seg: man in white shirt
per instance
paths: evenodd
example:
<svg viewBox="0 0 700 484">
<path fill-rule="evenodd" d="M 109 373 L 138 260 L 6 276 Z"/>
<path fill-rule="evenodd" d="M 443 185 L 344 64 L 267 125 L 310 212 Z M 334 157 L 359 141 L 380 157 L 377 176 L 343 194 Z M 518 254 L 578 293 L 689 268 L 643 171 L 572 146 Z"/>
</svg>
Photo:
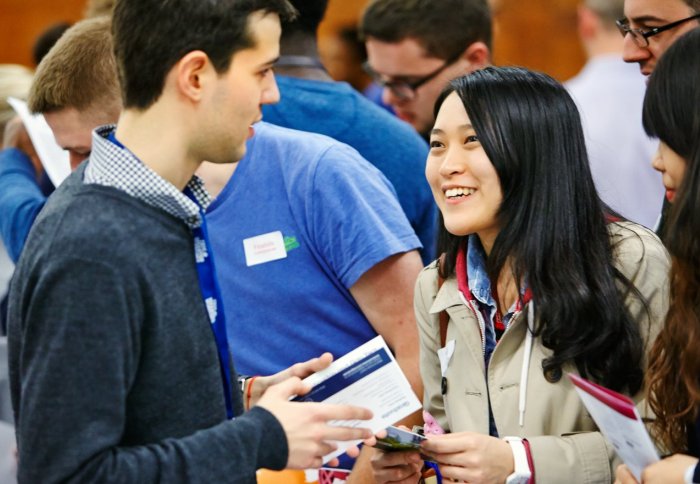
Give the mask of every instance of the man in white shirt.
<svg viewBox="0 0 700 484">
<path fill-rule="evenodd" d="M 599 193 L 604 202 L 627 219 L 653 228 L 660 214 L 663 197 L 663 187 L 659 173 L 652 168 L 650 162 L 658 144 L 647 136 L 642 127 L 641 116 L 645 87 L 644 78 L 634 66 L 625 64 L 622 59 L 623 41 L 614 22 L 624 15 L 624 0 L 584 0 L 578 9 L 578 29 L 581 40 L 589 60 L 578 75 L 565 84 L 580 109 L 592 174 Z"/>
</svg>

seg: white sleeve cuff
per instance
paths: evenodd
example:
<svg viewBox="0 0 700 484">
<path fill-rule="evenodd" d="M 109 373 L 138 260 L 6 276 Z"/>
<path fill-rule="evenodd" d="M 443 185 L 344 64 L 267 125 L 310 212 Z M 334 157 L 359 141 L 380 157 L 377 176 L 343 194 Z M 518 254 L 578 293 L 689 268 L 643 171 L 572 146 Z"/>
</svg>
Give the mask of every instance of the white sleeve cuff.
<svg viewBox="0 0 700 484">
<path fill-rule="evenodd" d="M 697 464 L 693 464 L 687 468 L 684 474 L 684 482 L 687 484 L 693 484 L 693 480 L 695 469 Z"/>
</svg>

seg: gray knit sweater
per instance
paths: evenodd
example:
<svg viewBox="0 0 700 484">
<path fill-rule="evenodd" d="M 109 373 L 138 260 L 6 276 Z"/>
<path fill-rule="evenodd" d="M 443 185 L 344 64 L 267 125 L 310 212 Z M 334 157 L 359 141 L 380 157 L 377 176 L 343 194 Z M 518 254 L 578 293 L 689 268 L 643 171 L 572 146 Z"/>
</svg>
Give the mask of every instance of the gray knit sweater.
<svg viewBox="0 0 700 484">
<path fill-rule="evenodd" d="M 52 196 L 33 227 L 16 271 L 10 295 L 9 338 L 10 375 L 20 457 L 19 482 L 152 482 L 253 483 L 257 467 L 280 469 L 287 461 L 287 441 L 278 420 L 260 407 L 227 422 L 216 347 L 198 285 L 191 232 L 183 222 L 113 188 L 82 184 L 82 168 L 72 175 Z M 237 414 L 242 410 L 240 391 L 233 389 Z"/>
</svg>

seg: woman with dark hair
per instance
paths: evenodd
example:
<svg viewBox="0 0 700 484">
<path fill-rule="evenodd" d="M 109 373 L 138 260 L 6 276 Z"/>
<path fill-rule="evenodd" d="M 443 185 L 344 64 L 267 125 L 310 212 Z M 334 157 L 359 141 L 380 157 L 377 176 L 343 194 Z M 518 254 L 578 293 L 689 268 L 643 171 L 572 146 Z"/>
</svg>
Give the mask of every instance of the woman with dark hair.
<svg viewBox="0 0 700 484">
<path fill-rule="evenodd" d="M 651 426 L 652 435 L 664 450 L 676 454 L 648 467 L 642 474 L 643 483 L 700 482 L 700 468 L 697 464 L 700 453 L 700 331 L 700 28 L 686 34 L 674 43 L 660 60 L 650 79 L 644 104 L 643 119 L 647 133 L 660 139 L 659 154 L 652 165 L 662 173 L 668 201 L 672 202 L 669 223 L 664 238 L 671 255 L 671 299 L 665 325 L 654 344 L 650 357 L 648 373 L 648 400 L 656 417 Z M 625 467 L 617 470 L 618 480 L 625 483 L 636 482 Z"/>
<path fill-rule="evenodd" d="M 653 232 L 613 215 L 598 198 L 589 169 L 582 130 L 575 104 L 562 86 L 548 76 L 519 68 L 487 68 L 452 81 L 436 103 L 436 122 L 431 134 L 426 174 L 443 217 L 445 256 L 422 271 L 416 286 L 415 305 L 421 343 L 421 372 L 425 388 L 424 406 L 450 434 L 428 438 L 422 452 L 437 462 L 445 482 L 555 482 L 612 482 L 615 454 L 593 423 L 565 373 L 573 372 L 640 400 L 646 349 L 659 330 L 667 308 L 669 256 Z M 417 482 L 421 462 L 417 453 L 378 454 L 373 461 L 377 482 Z"/>
</svg>

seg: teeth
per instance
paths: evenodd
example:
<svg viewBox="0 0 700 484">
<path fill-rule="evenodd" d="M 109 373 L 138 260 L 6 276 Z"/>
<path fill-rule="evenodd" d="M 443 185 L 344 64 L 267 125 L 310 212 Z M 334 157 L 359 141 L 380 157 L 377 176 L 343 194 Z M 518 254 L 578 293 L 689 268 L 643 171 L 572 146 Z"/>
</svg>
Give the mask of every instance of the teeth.
<svg viewBox="0 0 700 484">
<path fill-rule="evenodd" d="M 445 191 L 446 198 L 453 198 L 463 196 L 467 196 L 472 195 L 477 190 L 473 188 L 452 188 Z"/>
</svg>

